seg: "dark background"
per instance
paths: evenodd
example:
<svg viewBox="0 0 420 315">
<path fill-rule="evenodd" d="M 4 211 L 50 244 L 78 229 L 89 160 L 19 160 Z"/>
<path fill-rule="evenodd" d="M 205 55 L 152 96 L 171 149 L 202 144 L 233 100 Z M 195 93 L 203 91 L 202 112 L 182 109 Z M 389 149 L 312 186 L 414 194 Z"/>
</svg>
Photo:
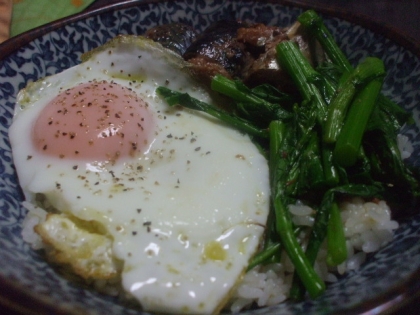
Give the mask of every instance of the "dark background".
<svg viewBox="0 0 420 315">
<path fill-rule="evenodd" d="M 332 11 L 336 9 L 351 17 L 353 21 L 359 16 L 367 18 L 374 23 L 386 26 L 390 32 L 389 34 L 394 36 L 399 34 L 403 35 L 403 39 L 410 43 L 420 52 L 420 0 L 324 0 L 296 0 L 296 4 L 312 5 L 321 8 L 326 8 Z M 418 296 L 408 304 L 392 313 L 394 315 L 413 315 L 420 314 L 420 297 Z M 37 314 L 29 311 L 24 301 L 21 301 L 22 311 L 13 311 L 7 308 L 7 302 L 0 299 L 0 315 L 10 315 Z M 123 2 L 120 0 L 97 0 L 86 10 L 94 10 L 103 6 L 114 3 Z M 373 310 L 361 315 L 374 315 L 378 313 Z"/>
</svg>

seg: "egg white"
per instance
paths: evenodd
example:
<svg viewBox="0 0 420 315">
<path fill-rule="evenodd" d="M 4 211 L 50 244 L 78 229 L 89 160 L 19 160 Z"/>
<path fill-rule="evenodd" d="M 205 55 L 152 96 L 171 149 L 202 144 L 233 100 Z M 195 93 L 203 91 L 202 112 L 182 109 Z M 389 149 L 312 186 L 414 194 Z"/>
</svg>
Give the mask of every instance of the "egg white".
<svg viewBox="0 0 420 315">
<path fill-rule="evenodd" d="M 35 194 L 42 193 L 57 210 L 87 221 L 95 221 L 103 225 L 113 240 L 112 253 L 124 263 L 122 282 L 124 290 L 137 299 L 145 310 L 160 312 L 206 314 L 217 313 L 227 300 L 230 292 L 241 276 L 260 242 L 267 219 L 269 204 L 268 164 L 249 138 L 203 114 L 179 108 L 170 108 L 155 93 L 156 87 L 163 85 L 175 90 L 183 91 L 203 101 L 214 102 L 209 93 L 193 80 L 187 72 L 188 65 L 180 58 L 159 45 L 139 37 L 121 36 L 86 55 L 83 63 L 58 74 L 33 83 L 20 92 L 15 117 L 9 133 L 20 184 L 28 201 L 35 202 Z M 143 153 L 135 158 L 118 161 L 114 164 L 94 161 L 77 161 L 53 158 L 37 153 L 30 140 L 31 128 L 45 105 L 63 90 L 92 80 L 109 80 L 132 89 L 148 103 L 156 122 L 151 140 Z"/>
</svg>

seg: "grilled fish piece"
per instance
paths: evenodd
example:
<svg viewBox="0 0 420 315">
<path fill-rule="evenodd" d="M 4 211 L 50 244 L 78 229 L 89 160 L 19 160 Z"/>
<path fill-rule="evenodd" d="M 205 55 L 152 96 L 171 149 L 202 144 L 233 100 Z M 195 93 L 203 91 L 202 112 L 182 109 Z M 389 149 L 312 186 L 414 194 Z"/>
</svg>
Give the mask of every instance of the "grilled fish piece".
<svg viewBox="0 0 420 315">
<path fill-rule="evenodd" d="M 165 47 L 172 50 L 181 55 L 183 55 L 186 50 L 196 38 L 197 34 L 195 30 L 191 26 L 181 23 L 169 23 L 171 24 L 160 25 L 147 30 L 144 36 L 150 39 L 161 44 Z"/>
<path fill-rule="evenodd" d="M 244 44 L 237 41 L 237 32 L 239 28 L 244 26 L 243 22 L 232 20 L 221 20 L 211 25 L 199 35 L 196 40 L 191 44 L 183 55 L 184 59 L 190 62 L 196 66 L 196 72 L 200 73 L 204 76 L 210 76 L 219 73 L 231 78 L 239 76 L 245 63 L 249 57 L 249 53 L 245 49 Z"/>
</svg>

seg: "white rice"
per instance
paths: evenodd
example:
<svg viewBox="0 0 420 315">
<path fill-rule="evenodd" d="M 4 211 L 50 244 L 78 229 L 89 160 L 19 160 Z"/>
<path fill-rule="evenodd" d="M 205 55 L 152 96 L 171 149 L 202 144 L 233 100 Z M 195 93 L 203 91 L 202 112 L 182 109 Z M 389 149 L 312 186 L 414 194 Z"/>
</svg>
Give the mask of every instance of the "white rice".
<svg viewBox="0 0 420 315">
<path fill-rule="evenodd" d="M 367 254 L 376 251 L 393 239 L 393 231 L 399 226 L 396 221 L 391 220 L 391 210 L 384 201 L 366 202 L 362 199 L 355 197 L 339 205 L 346 238 L 347 250 L 347 260 L 338 266 L 332 268 L 326 264 L 327 248 L 327 240 L 323 243 L 314 266 L 315 270 L 326 283 L 337 282 L 337 276 L 359 268 L 366 259 Z M 281 263 L 256 267 L 247 273 L 233 295 L 230 310 L 234 313 L 238 313 L 241 309 L 249 307 L 254 304 L 261 306 L 270 306 L 285 301 L 288 297 L 288 293 L 291 286 L 294 267 L 286 255 L 283 251 Z M 294 223 L 298 225 L 309 226 L 313 225 L 315 210 L 299 202 L 294 205 L 288 205 Z M 302 247 L 305 248 L 306 240 L 309 233 L 309 229 L 300 235 Z"/>
<path fill-rule="evenodd" d="M 413 146 L 408 137 L 404 135 L 400 134 L 398 134 L 397 137 L 397 142 L 399 150 L 401 154 L 402 159 L 406 159 L 409 158 L 414 150 Z"/>
<path fill-rule="evenodd" d="M 393 231 L 399 226 L 396 221 L 391 220 L 391 210 L 384 201 L 366 202 L 362 199 L 356 197 L 340 204 L 341 213 L 347 244 L 348 259 L 337 267 L 332 268 L 326 265 L 327 248 L 327 241 L 325 241 L 320 250 L 314 266 L 315 270 L 325 282 L 329 283 L 337 281 L 337 276 L 352 270 L 358 269 L 365 260 L 367 254 L 376 251 L 393 238 Z M 256 267 L 245 274 L 242 280 L 233 292 L 229 306 L 232 313 L 236 313 L 253 305 L 261 307 L 274 305 L 285 301 L 288 297 L 288 293 L 292 283 L 294 267 L 287 255 L 284 251 L 280 263 Z M 34 249 L 38 250 L 45 247 L 39 235 L 34 232 L 34 226 L 45 220 L 47 211 L 28 202 L 23 202 L 23 206 L 29 211 L 23 222 L 22 238 Z M 305 248 L 310 229 L 314 222 L 315 210 L 299 202 L 288 207 L 294 223 L 308 228 L 301 232 L 300 239 L 303 248 Z M 93 287 L 103 293 L 124 296 L 120 284 L 99 280 L 92 283 Z"/>
<path fill-rule="evenodd" d="M 34 250 L 38 250 L 44 248 L 44 244 L 40 236 L 34 231 L 34 227 L 41 222 L 45 221 L 47 213 L 44 209 L 38 207 L 27 201 L 22 202 L 22 206 L 26 208 L 28 212 L 23 222 L 22 226 L 22 230 L 21 234 L 24 241 L 31 245 Z"/>
<path fill-rule="evenodd" d="M 345 231 L 347 250 L 347 260 L 334 268 L 327 266 L 326 261 L 327 252 L 326 247 L 327 241 L 325 241 L 319 252 L 314 268 L 323 280 L 330 283 L 337 281 L 336 277 L 352 270 L 357 270 L 365 262 L 367 254 L 378 250 L 393 239 L 394 230 L 398 228 L 398 222 L 391 220 L 391 211 L 385 201 L 366 202 L 361 198 L 356 197 L 340 204 L 341 216 Z M 282 261 L 278 264 L 273 264 L 261 267 L 257 266 L 246 274 L 243 280 L 233 295 L 230 309 L 234 314 L 254 303 L 260 306 L 269 306 L 287 300 L 292 281 L 293 266 L 285 252 L 282 252 Z M 315 210 L 299 202 L 288 207 L 295 225 L 311 227 L 314 222 Z M 397 138 L 397 143 L 403 159 L 409 158 L 413 151 L 413 147 L 408 137 L 400 134 Z M 307 234 L 301 233 L 301 240 L 302 248 L 305 248 Z M 277 299 L 272 298 L 277 295 Z"/>
<path fill-rule="evenodd" d="M 237 313 L 242 309 L 249 307 L 255 302 L 259 307 L 275 305 L 286 300 L 292 279 L 290 272 L 289 274 L 282 263 L 277 264 L 273 264 L 262 267 L 257 267 L 247 273 L 237 288 L 232 299 L 232 304 L 230 305 L 230 309 L 233 313 Z"/>
</svg>

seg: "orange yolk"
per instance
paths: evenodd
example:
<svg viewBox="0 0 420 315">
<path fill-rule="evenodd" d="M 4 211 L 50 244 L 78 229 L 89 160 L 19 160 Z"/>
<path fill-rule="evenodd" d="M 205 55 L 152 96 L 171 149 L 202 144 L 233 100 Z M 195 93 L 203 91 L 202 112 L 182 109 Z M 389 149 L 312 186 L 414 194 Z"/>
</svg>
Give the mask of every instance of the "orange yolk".
<svg viewBox="0 0 420 315">
<path fill-rule="evenodd" d="M 119 158 L 132 157 L 144 151 L 147 146 L 153 120 L 152 114 L 148 111 L 147 104 L 131 90 L 113 82 L 102 81 L 85 83 L 64 91 L 54 98 L 41 112 L 34 126 L 32 140 L 37 150 L 51 156 L 62 158 L 73 158 L 99 162 L 114 161 Z"/>
</svg>

